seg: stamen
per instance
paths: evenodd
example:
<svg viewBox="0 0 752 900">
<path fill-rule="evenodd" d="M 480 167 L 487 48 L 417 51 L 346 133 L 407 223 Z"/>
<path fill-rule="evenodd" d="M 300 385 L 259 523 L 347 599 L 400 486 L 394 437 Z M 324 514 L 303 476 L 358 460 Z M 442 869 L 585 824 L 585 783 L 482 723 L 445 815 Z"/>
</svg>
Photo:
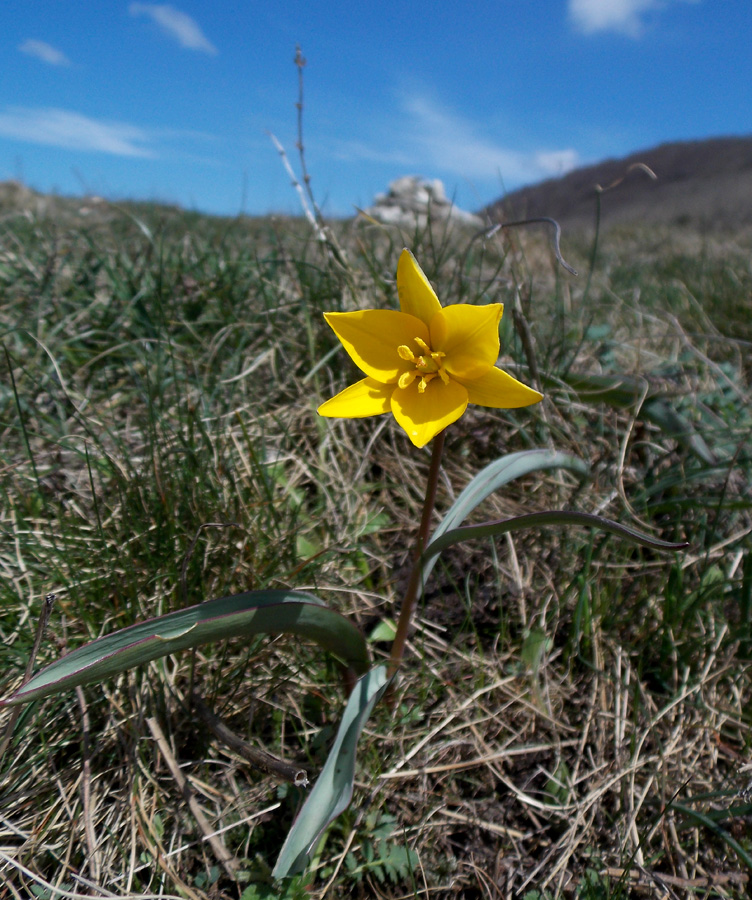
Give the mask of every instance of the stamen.
<svg viewBox="0 0 752 900">
<path fill-rule="evenodd" d="M 435 379 L 435 373 L 428 373 L 430 374 L 423 375 L 420 382 L 418 386 L 418 392 L 422 395 L 425 391 L 427 386 L 434 377 Z"/>
<path fill-rule="evenodd" d="M 443 384 L 448 385 L 450 381 L 450 377 L 444 369 L 442 361 L 446 354 L 442 351 L 432 351 L 426 341 L 419 337 L 414 337 L 414 342 L 423 353 L 417 356 L 409 345 L 401 345 L 397 347 L 398 356 L 404 361 L 413 364 L 415 368 L 402 373 L 397 382 L 399 388 L 406 388 L 419 378 L 418 391 L 421 394 L 425 393 L 428 384 L 438 374 Z"/>
</svg>

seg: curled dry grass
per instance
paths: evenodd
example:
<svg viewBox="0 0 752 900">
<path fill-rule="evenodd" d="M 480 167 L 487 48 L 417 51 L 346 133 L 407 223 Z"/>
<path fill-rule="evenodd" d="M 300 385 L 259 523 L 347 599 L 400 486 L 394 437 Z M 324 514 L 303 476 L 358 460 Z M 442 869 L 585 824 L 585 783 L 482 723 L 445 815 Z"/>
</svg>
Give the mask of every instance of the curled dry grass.
<svg viewBox="0 0 752 900">
<path fill-rule="evenodd" d="M 378 707 L 361 742 L 356 797 L 317 853 L 312 890 L 322 896 L 475 897 L 746 896 L 750 872 L 749 803 L 739 796 L 750 740 L 748 709 L 751 595 L 747 348 L 707 316 L 718 259 L 744 284 L 750 273 L 742 256 L 716 245 L 683 286 L 659 276 L 680 251 L 655 256 L 637 235 L 611 240 L 591 284 L 562 277 L 538 235 L 482 245 L 431 233 L 409 241 L 444 299 L 504 303 L 502 362 L 528 380 L 535 368 L 552 380 L 544 405 L 517 413 L 472 410 L 449 435 L 438 502 L 444 509 L 481 466 L 507 451 L 550 445 L 591 461 L 594 477 L 584 485 L 558 472 L 526 479 L 487 501 L 484 519 L 560 506 L 601 513 L 691 544 L 686 554 L 658 556 L 585 531 L 554 530 L 459 548 L 448 554 L 428 585 L 394 707 Z M 3 344 L 7 352 L 0 391 L 3 695 L 21 679 L 42 597 L 53 590 L 58 597 L 39 663 L 103 632 L 198 600 L 247 589 L 287 585 L 316 591 L 373 635 L 376 658 L 387 650 L 373 631 L 398 600 L 419 510 L 428 456 L 411 451 L 388 419 L 326 423 L 314 415 L 315 404 L 351 379 L 351 369 L 320 320 L 321 310 L 394 303 L 393 271 L 400 239 L 365 227 L 342 232 L 348 269 L 308 241 L 299 223 L 198 221 L 156 210 L 101 208 L 94 219 L 7 216 L 2 224 Z M 236 735 L 316 775 L 343 704 L 339 671 L 306 645 L 276 640 L 208 647 L 23 710 L 1 769 L 0 873 L 7 896 L 283 896 L 267 877 L 302 792 L 252 768 L 237 749 L 217 739 L 189 702 L 195 691 Z M 621 408 L 578 397 L 566 384 L 573 373 L 638 375 L 664 393 L 714 452 L 714 464 L 640 414 L 644 396 Z M 529 323 L 535 344 L 523 345 L 510 312 Z"/>
</svg>

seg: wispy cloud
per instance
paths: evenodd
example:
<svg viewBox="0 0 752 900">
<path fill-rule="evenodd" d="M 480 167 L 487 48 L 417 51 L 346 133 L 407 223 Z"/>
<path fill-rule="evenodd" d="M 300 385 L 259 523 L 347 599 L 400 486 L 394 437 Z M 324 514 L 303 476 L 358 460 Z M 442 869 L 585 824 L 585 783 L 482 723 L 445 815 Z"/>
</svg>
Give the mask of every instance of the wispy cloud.
<svg viewBox="0 0 752 900">
<path fill-rule="evenodd" d="M 402 98 L 402 115 L 399 123 L 392 122 L 388 132 L 399 136 L 399 146 L 386 146 L 377 140 L 370 144 L 360 141 L 345 142 L 340 148 L 342 157 L 399 165 L 404 175 L 406 169 L 425 175 L 455 176 L 473 181 L 498 181 L 500 176 L 507 185 L 516 185 L 567 172 L 578 165 L 579 157 L 575 150 L 567 148 L 561 149 L 537 148 L 526 152 L 504 146 L 488 135 L 485 128 L 423 96 L 411 95 Z"/>
<path fill-rule="evenodd" d="M 603 31 L 619 32 L 631 37 L 639 37 L 644 27 L 643 17 L 647 13 L 665 8 L 668 4 L 678 0 L 568 0 L 568 9 L 570 18 L 576 29 L 585 34 L 592 34 Z M 699 2 L 699 0 L 683 0 L 683 2 Z"/>
<path fill-rule="evenodd" d="M 129 13 L 133 16 L 148 16 L 166 34 L 178 42 L 182 47 L 203 52 L 213 55 L 218 53 L 217 48 L 208 40 L 195 20 L 185 13 L 167 4 L 154 4 L 135 2 L 129 5 Z"/>
<path fill-rule="evenodd" d="M 70 66 L 70 61 L 64 53 L 46 42 L 32 39 L 28 39 L 18 47 L 19 51 L 34 57 L 48 64 L 55 66 Z"/>
<path fill-rule="evenodd" d="M 553 177 L 562 175 L 576 168 L 580 163 L 579 153 L 572 149 L 567 149 L 559 151 L 544 151 L 535 153 L 534 158 L 535 163 L 544 174 Z"/>
<path fill-rule="evenodd" d="M 150 136 L 144 129 L 127 123 L 96 120 L 75 112 L 53 108 L 36 109 L 21 107 L 7 107 L 0 112 L 0 135 L 22 141 L 59 147 L 66 149 L 108 153 L 117 156 L 153 158 L 157 156 Z"/>
</svg>

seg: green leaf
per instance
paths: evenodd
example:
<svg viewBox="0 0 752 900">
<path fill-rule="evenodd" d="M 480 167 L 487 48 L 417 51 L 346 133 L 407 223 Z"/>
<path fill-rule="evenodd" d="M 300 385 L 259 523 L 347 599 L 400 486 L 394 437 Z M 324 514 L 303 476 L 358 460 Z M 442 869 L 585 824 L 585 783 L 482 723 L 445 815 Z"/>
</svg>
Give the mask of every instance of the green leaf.
<svg viewBox="0 0 752 900">
<path fill-rule="evenodd" d="M 551 647 L 552 641 L 548 633 L 539 628 L 535 628 L 524 638 L 520 652 L 520 660 L 528 669 L 530 673 L 537 676 L 545 653 Z"/>
<path fill-rule="evenodd" d="M 470 539 L 495 536 L 514 531 L 545 525 L 580 525 L 586 527 L 595 527 L 651 549 L 662 550 L 681 550 L 688 546 L 686 542 L 674 543 L 658 539 L 632 528 L 597 515 L 565 510 L 551 510 L 514 517 L 456 529 L 445 533 L 439 537 L 430 541 L 423 555 L 427 559 L 434 557 L 453 544 Z"/>
<path fill-rule="evenodd" d="M 284 878 L 304 871 L 310 856 L 324 830 L 349 804 L 352 796 L 355 768 L 355 756 L 358 739 L 375 705 L 384 693 L 389 682 L 386 666 L 379 666 L 364 674 L 358 681 L 348 700 L 335 740 L 323 769 L 288 834 L 272 874 L 276 878 Z"/>
<path fill-rule="evenodd" d="M 736 852 L 737 855 L 747 868 L 752 869 L 752 857 L 746 848 L 729 833 L 724 829 L 709 815 L 679 803 L 673 802 L 670 806 L 675 810 L 686 815 L 690 820 L 694 820 L 691 824 L 699 823 L 714 833 Z M 679 830 L 684 830 L 682 825 Z"/>
<path fill-rule="evenodd" d="M 0 701 L 0 706 L 21 704 L 86 684 L 96 683 L 121 672 L 161 657 L 206 643 L 233 637 L 260 634 L 294 634 L 314 640 L 358 673 L 366 672 L 369 662 L 366 641 L 356 626 L 339 613 L 326 607 L 321 600 L 313 595 L 293 590 L 269 590 L 248 592 L 215 599 L 122 629 L 83 645 L 40 671 L 8 697 Z"/>
<path fill-rule="evenodd" d="M 630 408 L 640 404 L 639 417 L 656 425 L 708 465 L 717 465 L 718 461 L 716 456 L 693 425 L 678 412 L 671 403 L 664 384 L 651 382 L 641 376 L 629 375 L 567 373 L 562 379 L 566 385 L 576 392 L 579 399 L 588 402 L 603 402 L 615 408 Z M 544 384 L 551 386 L 561 385 L 556 379 L 544 376 Z"/>
<path fill-rule="evenodd" d="M 694 426 L 667 402 L 659 397 L 645 403 L 640 415 L 657 426 L 709 466 L 718 465 L 718 459 Z"/>
<path fill-rule="evenodd" d="M 396 634 L 397 628 L 395 621 L 390 618 L 384 618 L 377 624 L 371 632 L 368 638 L 369 642 L 380 642 L 393 641 Z"/>
<path fill-rule="evenodd" d="M 561 759 L 557 767 L 552 776 L 548 780 L 543 790 L 542 802 L 558 806 L 564 806 L 571 802 L 572 798 L 571 781 L 571 773 L 565 760 Z"/>
<path fill-rule="evenodd" d="M 615 408 L 628 408 L 639 402 L 653 397 L 666 391 L 662 385 L 653 385 L 645 378 L 635 375 L 573 373 L 567 372 L 561 379 L 567 386 L 576 392 L 579 399 L 588 402 L 603 402 Z M 543 376 L 544 385 L 552 387 L 562 385 L 556 378 Z"/>
<path fill-rule="evenodd" d="M 473 478 L 447 512 L 426 546 L 431 547 L 440 537 L 463 522 L 471 512 L 491 494 L 502 486 L 515 479 L 536 471 L 558 468 L 564 468 L 584 477 L 589 473 L 589 466 L 581 460 L 570 455 L 545 449 L 536 449 L 510 454 L 489 464 Z M 436 562 L 436 552 L 431 554 L 424 553 L 426 561 L 423 568 L 422 579 L 425 584 Z"/>
</svg>

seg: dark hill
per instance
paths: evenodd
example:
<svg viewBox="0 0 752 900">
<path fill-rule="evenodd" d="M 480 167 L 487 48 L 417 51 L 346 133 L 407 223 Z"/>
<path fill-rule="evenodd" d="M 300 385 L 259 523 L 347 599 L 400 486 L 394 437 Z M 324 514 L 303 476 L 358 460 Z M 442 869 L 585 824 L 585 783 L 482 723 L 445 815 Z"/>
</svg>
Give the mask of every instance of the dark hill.
<svg viewBox="0 0 752 900">
<path fill-rule="evenodd" d="M 602 196 L 602 221 L 604 225 L 627 224 L 678 224 L 706 230 L 734 230 L 752 224 L 752 136 L 665 144 L 617 160 L 611 159 L 510 193 L 486 208 L 495 222 L 524 217 L 551 216 L 570 228 L 592 225 L 595 216 L 597 186 L 605 187 L 624 179 Z M 658 178 L 651 179 L 637 164 L 647 165 Z"/>
</svg>

